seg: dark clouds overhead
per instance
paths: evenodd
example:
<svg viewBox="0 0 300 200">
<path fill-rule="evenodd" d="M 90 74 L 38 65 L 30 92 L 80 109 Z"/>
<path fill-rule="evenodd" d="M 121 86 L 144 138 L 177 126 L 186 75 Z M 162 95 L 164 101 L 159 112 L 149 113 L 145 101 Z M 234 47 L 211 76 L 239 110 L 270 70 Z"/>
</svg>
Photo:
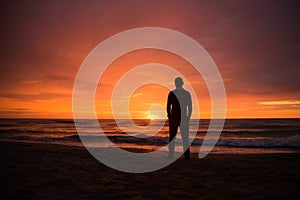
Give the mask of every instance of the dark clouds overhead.
<svg viewBox="0 0 300 200">
<path fill-rule="evenodd" d="M 2 72 L 0 76 L 0 92 L 8 95 L 7 88 L 14 89 L 22 86 L 22 81 L 40 81 L 44 87 L 54 81 L 58 82 L 58 87 L 66 87 L 72 90 L 72 82 L 81 63 L 85 57 L 98 43 L 114 34 L 128 29 L 147 26 L 158 26 L 178 30 L 192 37 L 205 47 L 215 61 L 225 80 L 228 95 L 260 95 L 270 99 L 274 98 L 283 99 L 300 99 L 299 77 L 300 71 L 300 22 L 299 1 L 288 0 L 268 1 L 175 1 L 149 1 L 145 0 L 133 1 L 54 1 L 47 0 L 43 1 L 10 1 L 2 2 L 0 17 L 1 32 L 0 43 L 0 67 Z M 12 95 L 17 92 L 11 91 Z"/>
</svg>

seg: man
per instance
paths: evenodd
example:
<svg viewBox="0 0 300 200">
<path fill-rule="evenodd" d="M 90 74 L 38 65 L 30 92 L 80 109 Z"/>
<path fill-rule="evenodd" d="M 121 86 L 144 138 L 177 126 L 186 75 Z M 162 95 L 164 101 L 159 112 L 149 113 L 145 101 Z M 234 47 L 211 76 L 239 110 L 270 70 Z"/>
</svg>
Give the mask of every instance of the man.
<svg viewBox="0 0 300 200">
<path fill-rule="evenodd" d="M 182 88 L 184 83 L 181 77 L 177 77 L 175 80 L 176 89 L 170 92 L 168 96 L 167 106 L 167 110 L 169 121 L 169 158 L 172 159 L 174 154 L 175 142 L 175 138 L 179 127 L 180 127 L 180 131 L 182 138 L 183 143 L 184 155 L 185 159 L 190 159 L 189 138 L 189 123 L 192 111 L 192 102 L 190 93 Z"/>
</svg>

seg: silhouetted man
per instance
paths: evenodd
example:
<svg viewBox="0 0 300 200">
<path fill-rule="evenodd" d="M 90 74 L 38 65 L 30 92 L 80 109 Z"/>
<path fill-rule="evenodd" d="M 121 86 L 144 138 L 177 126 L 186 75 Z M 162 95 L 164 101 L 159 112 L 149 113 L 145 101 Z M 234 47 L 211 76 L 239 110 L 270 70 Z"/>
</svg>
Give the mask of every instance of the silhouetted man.
<svg viewBox="0 0 300 200">
<path fill-rule="evenodd" d="M 175 145 L 175 141 L 176 140 L 172 141 L 176 136 L 179 126 L 183 142 L 184 156 L 186 159 L 190 159 L 189 138 L 189 124 L 190 118 L 192 111 L 192 102 L 190 93 L 182 88 L 184 83 L 181 77 L 177 77 L 175 80 L 176 89 L 170 92 L 168 96 L 167 106 L 167 110 L 169 121 L 169 158 L 173 158 Z"/>
</svg>

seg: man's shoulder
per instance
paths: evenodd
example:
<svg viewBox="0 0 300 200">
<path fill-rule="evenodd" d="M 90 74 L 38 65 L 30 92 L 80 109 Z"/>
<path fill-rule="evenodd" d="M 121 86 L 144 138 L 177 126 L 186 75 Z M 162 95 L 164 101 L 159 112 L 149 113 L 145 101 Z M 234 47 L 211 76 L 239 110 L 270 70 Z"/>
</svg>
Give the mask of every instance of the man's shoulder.
<svg viewBox="0 0 300 200">
<path fill-rule="evenodd" d="M 168 97 L 169 97 L 173 98 L 171 97 L 176 96 L 174 92 L 176 90 L 173 90 L 169 92 Z"/>
<path fill-rule="evenodd" d="M 186 94 L 190 94 L 190 92 L 184 89 L 184 91 Z"/>
<path fill-rule="evenodd" d="M 182 88 L 180 89 L 176 89 L 172 91 L 170 91 L 169 95 L 173 95 L 177 96 L 178 95 L 184 97 L 190 97 L 191 95 L 189 94 L 191 93 L 186 90 Z"/>
<path fill-rule="evenodd" d="M 183 93 L 186 95 L 190 95 L 190 92 L 182 88 L 181 91 Z"/>
</svg>

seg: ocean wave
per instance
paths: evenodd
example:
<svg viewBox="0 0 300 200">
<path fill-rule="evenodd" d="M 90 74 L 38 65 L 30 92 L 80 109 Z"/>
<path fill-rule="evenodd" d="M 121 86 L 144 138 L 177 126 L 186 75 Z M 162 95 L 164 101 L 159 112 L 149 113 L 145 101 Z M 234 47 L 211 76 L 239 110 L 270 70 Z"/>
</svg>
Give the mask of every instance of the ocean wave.
<svg viewBox="0 0 300 200">
<path fill-rule="evenodd" d="M 299 134 L 294 136 L 283 138 L 267 138 L 259 139 L 255 138 L 251 139 L 234 139 L 222 138 L 217 141 L 216 146 L 238 147 L 255 148 L 300 148 L 300 138 Z M 111 137 L 113 138 L 109 138 L 114 142 L 135 143 L 140 143 L 150 145 L 162 146 L 168 144 L 169 137 L 152 137 L 146 138 L 124 137 Z M 203 141 L 202 139 L 196 138 L 194 139 L 190 139 L 190 143 L 192 143 L 192 146 L 198 146 L 202 145 Z M 177 138 L 179 139 L 176 139 L 175 143 L 181 145 L 182 143 L 182 139 Z"/>
<path fill-rule="evenodd" d="M 265 148 L 300 148 L 300 135 L 294 135 L 294 136 L 283 138 L 274 138 L 254 139 L 222 139 L 218 140 L 217 145 L 220 146 L 242 147 L 255 147 L 260 148 L 258 147 Z"/>
<path fill-rule="evenodd" d="M 226 119 L 223 131 L 220 138 L 217 143 L 218 146 L 243 147 L 259 147 L 270 148 L 283 147 L 300 148 L 300 119 Z M 77 133 L 73 119 L 0 119 L 0 139 L 29 140 L 51 142 L 56 141 L 64 143 L 79 142 L 81 141 Z M 132 137 L 144 134 L 147 136 L 148 132 L 132 132 L 123 133 L 121 129 L 117 126 L 115 120 L 99 120 L 99 123 L 92 120 L 80 120 L 81 127 L 82 131 L 88 135 L 80 137 L 89 141 L 98 141 L 104 134 L 94 137 L 90 135 L 97 131 L 99 124 L 102 128 L 103 132 L 108 136 L 111 141 L 117 143 L 134 143 L 160 146 L 168 144 L 168 124 L 166 123 L 162 131 L 152 137 L 146 138 L 142 138 Z M 202 138 L 206 135 L 210 120 L 200 120 L 200 126 L 194 130 L 190 129 L 191 132 L 197 132 L 197 136 L 192 145 L 202 145 Z M 191 120 L 191 124 L 198 124 L 198 120 Z M 122 120 L 122 123 L 128 125 L 129 120 Z M 182 144 L 182 141 L 177 137 L 176 143 Z M 138 121 L 148 124 L 142 120 Z"/>
<path fill-rule="evenodd" d="M 234 139 L 222 138 L 217 141 L 216 146 L 238 147 L 255 148 L 300 148 L 300 136 L 298 135 L 284 138 L 265 138 L 259 139 L 255 138 L 251 139 L 247 138 L 248 139 Z M 50 142 L 66 142 L 64 143 L 73 142 L 79 142 L 83 140 L 87 142 L 95 142 L 100 141 L 106 136 L 83 136 L 79 137 L 78 135 L 73 135 L 61 137 L 40 137 L 22 136 L 14 135 L 16 136 L 4 137 L 0 139 L 25 140 L 35 141 Z M 111 136 L 107 138 L 109 138 L 111 142 L 118 143 L 128 143 L 133 144 L 144 145 L 163 146 L 168 144 L 169 137 L 159 137 L 157 136 L 145 138 L 139 138 L 132 136 Z M 202 139 L 196 138 L 194 140 L 190 138 L 190 142 L 194 146 L 202 145 L 203 141 Z M 183 141 L 178 137 L 174 143 L 181 145 Z"/>
</svg>

